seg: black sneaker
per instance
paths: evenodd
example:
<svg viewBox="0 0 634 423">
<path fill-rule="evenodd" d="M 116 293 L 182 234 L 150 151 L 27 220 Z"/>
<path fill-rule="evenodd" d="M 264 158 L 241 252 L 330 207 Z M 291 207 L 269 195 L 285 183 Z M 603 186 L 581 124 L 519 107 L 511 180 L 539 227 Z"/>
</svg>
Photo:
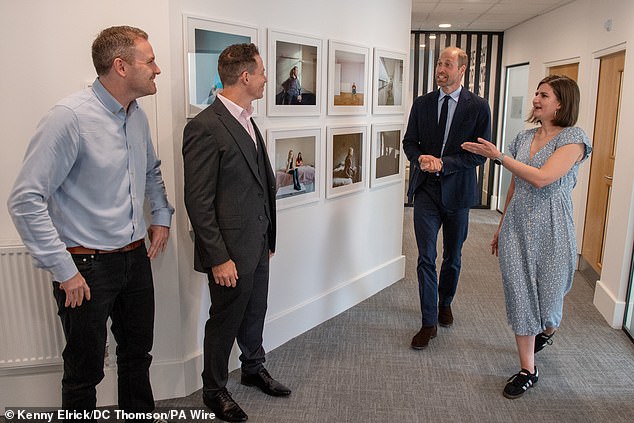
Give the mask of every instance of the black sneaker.
<svg viewBox="0 0 634 423">
<path fill-rule="evenodd" d="M 549 335 L 544 334 L 543 332 L 535 336 L 534 354 L 540 351 L 547 345 L 552 345 L 553 341 L 551 338 L 554 336 L 555 332 Z"/>
<path fill-rule="evenodd" d="M 538 370 L 535 366 L 535 373 L 531 374 L 528 370 L 522 369 L 516 374 L 509 378 L 503 392 L 504 397 L 511 399 L 517 398 L 521 396 L 538 381 Z"/>
</svg>

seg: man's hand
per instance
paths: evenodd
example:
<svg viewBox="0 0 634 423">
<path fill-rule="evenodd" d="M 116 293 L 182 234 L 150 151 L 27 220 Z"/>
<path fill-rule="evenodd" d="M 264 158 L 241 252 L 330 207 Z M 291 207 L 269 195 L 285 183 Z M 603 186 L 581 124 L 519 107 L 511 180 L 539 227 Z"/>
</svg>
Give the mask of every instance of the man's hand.
<svg viewBox="0 0 634 423">
<path fill-rule="evenodd" d="M 74 308 L 82 305 L 83 300 L 89 301 L 91 298 L 90 289 L 82 275 L 78 271 L 72 278 L 60 283 L 59 288 L 65 291 L 66 296 L 65 307 L 69 307 Z"/>
<path fill-rule="evenodd" d="M 212 267 L 212 273 L 215 283 L 221 286 L 230 287 L 235 288 L 238 277 L 237 269 L 234 262 L 232 260 L 228 260 L 228 261 L 219 265 Z"/>
<path fill-rule="evenodd" d="M 149 238 L 151 243 L 149 248 L 147 252 L 147 256 L 151 259 L 155 258 L 165 250 L 169 236 L 169 227 L 162 226 L 156 225 L 151 225 L 148 230 Z"/>
<path fill-rule="evenodd" d="M 420 155 L 418 158 L 419 165 L 421 170 L 425 172 L 436 173 L 442 171 L 442 163 L 441 159 L 430 155 Z"/>
</svg>

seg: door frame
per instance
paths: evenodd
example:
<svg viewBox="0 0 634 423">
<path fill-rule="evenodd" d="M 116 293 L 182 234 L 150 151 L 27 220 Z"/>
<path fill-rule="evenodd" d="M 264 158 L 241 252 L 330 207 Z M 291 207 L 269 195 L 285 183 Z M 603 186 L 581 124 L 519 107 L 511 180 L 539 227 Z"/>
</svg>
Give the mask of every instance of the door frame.
<svg viewBox="0 0 634 423">
<path fill-rule="evenodd" d="M 578 65 L 579 71 L 581 71 L 581 67 L 582 59 L 580 56 L 576 56 L 565 59 L 556 60 L 543 63 L 542 75 L 549 75 L 549 68 L 565 65 L 577 63 Z M 578 74 L 577 81 L 580 79 Z M 597 77 L 598 79 L 598 74 Z"/>
<path fill-rule="evenodd" d="M 585 229 L 586 214 L 590 176 L 590 165 L 581 167 L 577 182 L 577 188 L 572 192 L 576 200 L 574 204 L 579 206 L 573 209 L 576 234 L 576 239 L 582 241 L 577 243 L 577 253 L 578 263 L 577 268 L 582 271 L 593 287 L 600 280 L 601 275 L 596 274 L 592 268 L 587 264 L 581 268 L 583 264 L 581 260 L 581 250 L 583 246 L 583 237 Z M 626 52 L 626 42 L 616 44 L 616 45 L 595 51 L 592 54 L 590 89 L 580 91 L 585 94 L 586 98 L 581 97 L 581 102 L 590 105 L 587 109 L 586 115 L 587 123 L 594 128 L 597 111 L 597 101 L 598 95 L 601 59 L 610 55 L 621 52 Z M 610 221 L 609 216 L 603 234 L 607 234 Z M 590 135 L 593 145 L 594 143 L 593 135 Z M 582 80 L 581 73 L 578 78 Z M 610 203 L 614 200 L 610 198 Z"/>
</svg>

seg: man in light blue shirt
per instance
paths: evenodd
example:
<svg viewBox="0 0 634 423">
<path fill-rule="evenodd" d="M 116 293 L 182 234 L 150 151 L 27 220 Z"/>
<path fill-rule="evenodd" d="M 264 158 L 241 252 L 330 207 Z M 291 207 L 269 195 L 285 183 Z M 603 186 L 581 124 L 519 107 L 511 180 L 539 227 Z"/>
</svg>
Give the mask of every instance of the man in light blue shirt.
<svg viewBox="0 0 634 423">
<path fill-rule="evenodd" d="M 150 261 L 165 249 L 174 208 L 168 202 L 146 115 L 138 106 L 136 98 L 156 93 L 155 77 L 160 73 L 147 34 L 138 28 L 122 26 L 103 29 L 92 45 L 92 57 L 98 76 L 91 87 L 63 99 L 42 119 L 27 150 L 23 165 L 8 201 L 9 212 L 36 265 L 52 272 L 54 289 L 66 340 L 62 386 L 62 407 L 71 410 L 93 410 L 96 406 L 96 386 L 103 378 L 107 318 L 112 318 L 112 331 L 117 342 L 117 358 L 119 407 L 129 412 L 148 412 L 155 408 L 149 379 L 154 317 L 154 295 Z M 152 221 L 149 228 L 145 224 L 143 206 L 147 198 Z M 146 251 L 145 234 L 149 234 L 150 246 Z"/>
</svg>

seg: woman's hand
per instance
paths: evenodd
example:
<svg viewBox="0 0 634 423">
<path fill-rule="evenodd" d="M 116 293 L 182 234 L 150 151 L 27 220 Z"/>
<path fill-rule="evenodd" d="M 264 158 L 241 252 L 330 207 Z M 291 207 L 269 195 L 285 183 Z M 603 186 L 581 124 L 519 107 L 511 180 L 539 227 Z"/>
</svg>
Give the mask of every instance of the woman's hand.
<svg viewBox="0 0 634 423">
<path fill-rule="evenodd" d="M 500 156 L 500 152 L 494 144 L 482 138 L 477 138 L 477 142 L 466 142 L 461 145 L 463 149 L 472 153 L 480 155 L 490 159 L 494 159 Z"/>
<path fill-rule="evenodd" d="M 498 228 L 494 234 L 490 246 L 491 244 L 491 254 L 496 256 L 497 258 L 498 256 L 498 243 L 500 228 Z"/>
</svg>

